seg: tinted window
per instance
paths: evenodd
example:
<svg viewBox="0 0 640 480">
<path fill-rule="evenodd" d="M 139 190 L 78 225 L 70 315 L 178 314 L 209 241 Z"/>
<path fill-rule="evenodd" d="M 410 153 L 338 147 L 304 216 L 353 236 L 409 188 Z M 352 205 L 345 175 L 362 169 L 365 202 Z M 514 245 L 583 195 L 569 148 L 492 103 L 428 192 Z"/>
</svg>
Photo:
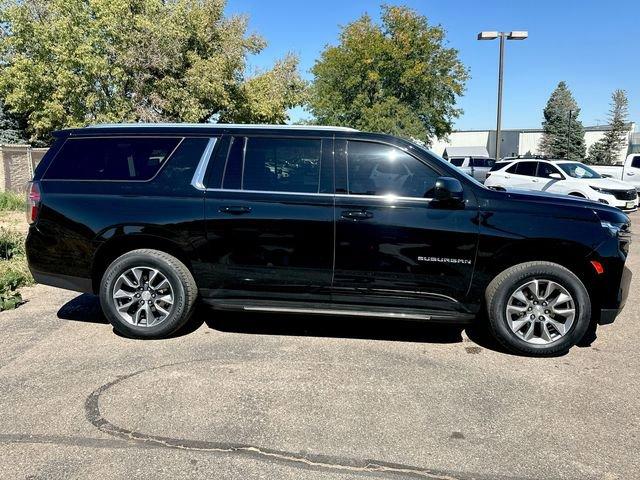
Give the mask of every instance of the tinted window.
<svg viewBox="0 0 640 480">
<path fill-rule="evenodd" d="M 523 161 L 525 162 L 520 162 L 515 165 L 516 169 L 515 173 L 519 175 L 530 176 L 535 176 L 536 172 L 537 162 L 529 161 Z"/>
<path fill-rule="evenodd" d="M 640 156 L 635 156 L 632 161 L 631 166 L 635 168 L 640 168 Z"/>
<path fill-rule="evenodd" d="M 490 170 L 491 171 L 495 171 L 503 168 L 509 164 L 509 162 L 497 162 L 493 164 Z M 506 170 L 510 172 L 511 173 L 515 173 L 511 171 L 511 169 Z"/>
<path fill-rule="evenodd" d="M 110 138 L 88 138 L 68 139 L 45 174 L 47 179 L 112 180 L 147 180 L 153 177 L 160 169 L 179 142 L 180 138 L 159 138 L 114 137 Z"/>
<path fill-rule="evenodd" d="M 451 162 L 454 166 L 459 167 L 463 165 L 465 159 L 463 158 L 453 158 L 452 157 Z"/>
<path fill-rule="evenodd" d="M 374 143 L 354 141 L 349 141 L 347 153 L 348 165 L 348 190 L 351 195 L 394 195 L 408 197 L 431 197 L 433 188 L 438 177 L 436 172 L 410 155 L 396 148 Z"/>
<path fill-rule="evenodd" d="M 539 177 L 546 178 L 550 178 L 550 174 L 555 173 L 559 173 L 557 169 L 552 165 L 543 162 L 539 162 L 538 166 L 537 175 Z"/>
<path fill-rule="evenodd" d="M 232 142 L 229 149 L 223 181 L 223 188 L 230 189 L 241 189 L 243 159 L 243 155 L 246 138 L 244 137 L 235 137 L 230 141 Z"/>
<path fill-rule="evenodd" d="M 296 139 L 248 138 L 246 148 L 242 189 L 248 190 L 317 193 L 319 186 L 320 160 L 321 156 L 321 140 L 311 139 Z"/>
</svg>

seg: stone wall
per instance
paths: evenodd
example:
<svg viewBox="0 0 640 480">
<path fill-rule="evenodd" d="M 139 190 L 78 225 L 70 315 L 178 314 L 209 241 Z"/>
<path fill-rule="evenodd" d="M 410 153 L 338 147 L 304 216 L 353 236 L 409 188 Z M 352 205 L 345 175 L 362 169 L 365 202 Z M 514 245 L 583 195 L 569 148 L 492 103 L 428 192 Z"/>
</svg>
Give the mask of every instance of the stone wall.
<svg viewBox="0 0 640 480">
<path fill-rule="evenodd" d="M 28 145 L 0 145 L 0 191 L 11 191 L 17 193 L 25 193 L 27 182 L 32 179 L 34 170 L 48 149 L 46 148 L 34 148 Z"/>
</svg>

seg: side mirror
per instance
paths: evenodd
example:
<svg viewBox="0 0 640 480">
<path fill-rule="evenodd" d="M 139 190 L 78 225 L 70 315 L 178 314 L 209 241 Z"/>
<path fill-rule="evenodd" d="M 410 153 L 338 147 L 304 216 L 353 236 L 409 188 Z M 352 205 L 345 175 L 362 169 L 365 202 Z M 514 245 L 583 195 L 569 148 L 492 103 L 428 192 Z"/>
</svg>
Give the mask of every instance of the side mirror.
<svg viewBox="0 0 640 480">
<path fill-rule="evenodd" d="M 459 180 L 451 177 L 439 177 L 436 181 L 433 192 L 434 200 L 442 204 L 462 204 L 464 198 L 462 185 Z"/>
<path fill-rule="evenodd" d="M 563 179 L 562 175 L 560 173 L 554 172 L 549 174 L 549 178 L 561 180 Z"/>
</svg>

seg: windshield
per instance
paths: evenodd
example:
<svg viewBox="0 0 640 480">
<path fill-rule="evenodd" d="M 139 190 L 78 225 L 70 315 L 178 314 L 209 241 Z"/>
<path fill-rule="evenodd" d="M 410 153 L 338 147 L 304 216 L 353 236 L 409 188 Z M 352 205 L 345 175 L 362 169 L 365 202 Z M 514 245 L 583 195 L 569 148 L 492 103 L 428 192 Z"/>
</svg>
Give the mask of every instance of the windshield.
<svg viewBox="0 0 640 480">
<path fill-rule="evenodd" d="M 563 163 L 557 164 L 565 173 L 571 177 L 575 178 L 584 179 L 591 179 L 602 178 L 600 174 L 581 163 L 576 162 L 574 163 Z"/>
</svg>

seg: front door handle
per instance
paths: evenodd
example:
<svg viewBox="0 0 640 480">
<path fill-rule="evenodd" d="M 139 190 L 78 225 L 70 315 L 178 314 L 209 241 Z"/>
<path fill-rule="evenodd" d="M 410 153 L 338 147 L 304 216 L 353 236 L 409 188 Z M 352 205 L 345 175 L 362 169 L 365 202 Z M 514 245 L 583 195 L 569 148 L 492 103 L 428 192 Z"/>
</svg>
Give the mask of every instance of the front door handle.
<svg viewBox="0 0 640 480">
<path fill-rule="evenodd" d="M 235 215 L 240 215 L 248 213 L 252 212 L 251 211 L 251 207 L 243 206 L 223 206 L 219 208 L 219 212 L 222 213 L 230 214 Z"/>
<path fill-rule="evenodd" d="M 341 213 L 341 217 L 345 219 L 356 220 L 363 220 L 368 219 L 373 217 L 373 213 L 366 210 L 346 210 Z"/>
</svg>

